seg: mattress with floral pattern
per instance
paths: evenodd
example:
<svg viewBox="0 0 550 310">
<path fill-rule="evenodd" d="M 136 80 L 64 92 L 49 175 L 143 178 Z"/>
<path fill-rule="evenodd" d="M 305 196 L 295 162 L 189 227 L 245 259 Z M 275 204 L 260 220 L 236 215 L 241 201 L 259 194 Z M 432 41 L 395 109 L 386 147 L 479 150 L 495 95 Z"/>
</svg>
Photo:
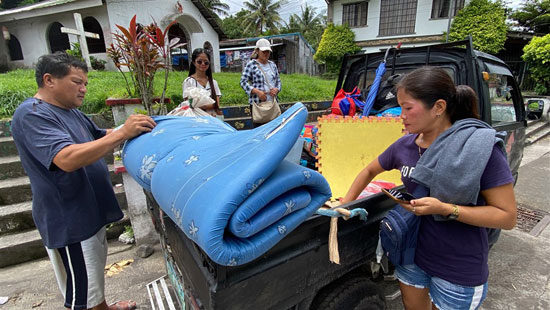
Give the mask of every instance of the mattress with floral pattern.
<svg viewBox="0 0 550 310">
<path fill-rule="evenodd" d="M 152 132 L 144 134 L 127 142 L 123 150 L 123 161 L 127 171 L 145 190 L 150 191 L 161 208 L 178 226 L 193 241 L 215 262 L 221 265 L 240 265 L 253 260 L 267 251 L 315 212 L 331 195 L 329 185 L 319 173 L 284 159 L 296 141 L 306 120 L 307 109 L 298 102 L 273 121 L 252 130 L 238 131 L 220 120 L 210 117 L 187 117 L 167 116 L 155 118 L 157 125 Z"/>
</svg>

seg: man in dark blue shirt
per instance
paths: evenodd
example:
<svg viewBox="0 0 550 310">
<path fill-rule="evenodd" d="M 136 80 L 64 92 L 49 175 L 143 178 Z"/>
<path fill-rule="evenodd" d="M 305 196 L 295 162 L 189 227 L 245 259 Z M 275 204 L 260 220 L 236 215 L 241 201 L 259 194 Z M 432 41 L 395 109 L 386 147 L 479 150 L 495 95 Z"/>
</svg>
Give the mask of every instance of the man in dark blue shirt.
<svg viewBox="0 0 550 310">
<path fill-rule="evenodd" d="M 136 302 L 121 302 L 107 307 L 104 295 L 104 267 L 106 262 L 107 246 L 105 235 L 105 225 L 120 220 L 123 216 L 114 194 L 104 156 L 126 140 L 153 129 L 156 124 L 150 117 L 143 115 L 132 115 L 118 131 L 100 129 L 85 115 L 76 109 L 82 105 L 88 80 L 86 64 L 74 57 L 59 52 L 40 57 L 36 66 L 36 78 L 38 90 L 34 97 L 26 99 L 17 109 L 12 120 L 12 133 L 24 168 L 30 179 L 33 196 L 33 218 L 40 233 L 53 265 L 58 284 L 65 299 L 65 307 L 73 309 L 136 309 Z"/>
</svg>

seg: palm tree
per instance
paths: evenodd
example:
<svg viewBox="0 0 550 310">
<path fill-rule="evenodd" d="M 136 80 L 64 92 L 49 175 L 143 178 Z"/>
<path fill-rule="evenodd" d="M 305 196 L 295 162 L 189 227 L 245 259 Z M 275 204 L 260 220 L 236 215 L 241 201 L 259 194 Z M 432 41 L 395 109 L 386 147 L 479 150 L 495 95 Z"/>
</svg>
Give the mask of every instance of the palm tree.
<svg viewBox="0 0 550 310">
<path fill-rule="evenodd" d="M 218 0 L 201 0 L 201 1 L 206 8 L 214 15 L 219 17 L 219 15 L 228 16 L 230 7 L 229 5 Z"/>
<path fill-rule="evenodd" d="M 309 44 L 315 49 L 317 49 L 323 33 L 324 29 L 326 26 L 326 11 L 322 10 L 319 14 L 316 13 L 316 9 L 311 7 L 306 4 L 301 10 L 302 11 L 301 15 L 293 14 L 290 16 L 289 21 L 286 27 L 286 31 L 293 32 L 301 32 Z"/>
<path fill-rule="evenodd" d="M 282 30 L 286 33 L 287 32 L 292 33 L 297 32 L 301 32 L 302 27 L 297 18 L 298 16 L 295 14 L 293 14 L 289 16 L 289 20 L 284 29 Z"/>
<path fill-rule="evenodd" d="M 277 0 L 273 2 L 272 0 L 253 0 L 249 2 L 247 1 L 243 3 L 250 12 L 245 19 L 245 32 L 252 28 L 255 29 L 255 35 L 261 35 L 266 30 L 272 30 L 275 34 L 279 32 L 278 28 L 282 27 L 282 20 L 278 12 L 281 7 L 287 0 Z"/>
<path fill-rule="evenodd" d="M 289 20 L 289 26 L 292 25 L 292 29 L 297 26 L 299 30 L 303 34 L 314 30 L 319 28 L 323 26 L 324 22 L 324 17 L 321 13 L 317 14 L 316 9 L 308 6 L 306 2 L 305 7 L 301 7 L 301 17 L 296 14 L 292 14 Z"/>
</svg>

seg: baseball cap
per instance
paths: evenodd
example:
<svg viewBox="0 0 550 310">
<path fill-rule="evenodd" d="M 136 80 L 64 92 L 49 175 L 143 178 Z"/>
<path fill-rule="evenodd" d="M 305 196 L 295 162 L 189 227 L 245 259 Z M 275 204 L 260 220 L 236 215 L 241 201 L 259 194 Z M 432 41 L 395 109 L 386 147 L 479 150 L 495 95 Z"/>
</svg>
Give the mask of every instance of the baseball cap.
<svg viewBox="0 0 550 310">
<path fill-rule="evenodd" d="M 261 51 L 265 51 L 267 50 L 272 51 L 270 46 L 271 46 L 270 42 L 266 39 L 259 39 L 256 43 L 256 48 L 257 48 Z"/>
</svg>

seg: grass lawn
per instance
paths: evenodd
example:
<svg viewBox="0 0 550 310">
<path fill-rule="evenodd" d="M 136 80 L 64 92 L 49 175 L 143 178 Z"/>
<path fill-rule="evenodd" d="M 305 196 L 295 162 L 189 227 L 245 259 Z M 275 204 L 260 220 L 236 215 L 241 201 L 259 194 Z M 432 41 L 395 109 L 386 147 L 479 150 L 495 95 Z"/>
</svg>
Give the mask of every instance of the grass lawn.
<svg viewBox="0 0 550 310">
<path fill-rule="evenodd" d="M 282 90 L 279 96 L 280 102 L 315 101 L 331 100 L 334 94 L 336 84 L 336 80 L 328 80 L 301 74 L 281 74 Z M 88 74 L 89 82 L 87 95 L 81 110 L 86 113 L 99 113 L 108 109 L 104 102 L 108 97 L 119 98 L 127 97 L 124 79 L 119 72 L 103 71 L 93 71 Z M 33 70 L 16 70 L 0 75 L 0 118 L 11 117 L 16 108 L 23 99 L 34 95 L 37 89 Z M 215 73 L 213 78 L 217 80 L 222 93 L 221 106 L 244 105 L 248 104 L 247 96 L 240 86 L 240 73 Z M 172 99 L 173 103 L 179 104 L 182 100 L 182 90 L 181 85 L 184 79 L 188 76 L 188 72 L 175 71 L 170 72 L 166 96 Z M 164 74 L 160 71 L 155 77 L 155 83 L 156 95 L 160 95 Z"/>
</svg>

